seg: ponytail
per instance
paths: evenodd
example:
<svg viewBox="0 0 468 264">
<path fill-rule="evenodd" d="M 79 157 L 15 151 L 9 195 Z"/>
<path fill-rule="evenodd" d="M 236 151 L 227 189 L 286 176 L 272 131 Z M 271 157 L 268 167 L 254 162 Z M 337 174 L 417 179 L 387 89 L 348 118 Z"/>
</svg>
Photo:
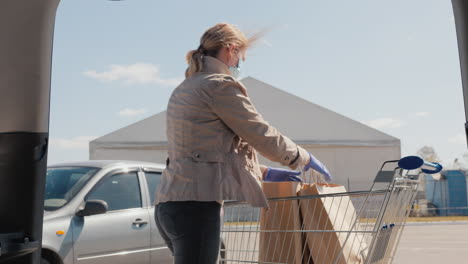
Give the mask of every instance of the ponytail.
<svg viewBox="0 0 468 264">
<path fill-rule="evenodd" d="M 188 67 L 185 73 L 185 77 L 187 78 L 191 77 L 194 73 L 199 72 L 202 70 L 203 63 L 202 60 L 204 54 L 203 53 L 201 49 L 196 49 L 198 50 L 193 50 L 188 52 L 186 56 L 186 60 L 188 64 Z"/>
</svg>

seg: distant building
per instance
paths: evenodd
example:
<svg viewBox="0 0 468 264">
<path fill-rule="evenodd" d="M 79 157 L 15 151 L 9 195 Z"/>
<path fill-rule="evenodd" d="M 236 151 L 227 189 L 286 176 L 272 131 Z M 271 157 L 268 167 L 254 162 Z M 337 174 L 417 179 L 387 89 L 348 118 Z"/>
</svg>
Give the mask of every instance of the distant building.
<svg viewBox="0 0 468 264">
<path fill-rule="evenodd" d="M 248 93 L 257 109 L 268 122 L 294 141 L 311 152 L 326 165 L 335 178 L 335 182 L 346 186 L 350 190 L 368 189 L 378 170 L 384 161 L 389 160 L 399 159 L 401 154 L 400 145 L 400 140 L 370 127 L 265 83 L 248 76 L 241 81 L 248 88 Z M 90 142 L 90 159 L 121 159 L 147 161 L 165 163 L 167 155 L 166 121 L 166 112 L 162 112 L 96 139 Z M 266 165 L 276 167 L 280 165 L 260 157 L 261 162 Z"/>
<path fill-rule="evenodd" d="M 468 196 L 467 194 L 468 184 L 466 171 L 462 170 L 443 170 L 440 174 L 432 175 L 424 175 L 425 197 L 425 201 L 430 202 L 433 206 L 433 215 L 446 216 L 464 216 L 468 215 Z"/>
</svg>

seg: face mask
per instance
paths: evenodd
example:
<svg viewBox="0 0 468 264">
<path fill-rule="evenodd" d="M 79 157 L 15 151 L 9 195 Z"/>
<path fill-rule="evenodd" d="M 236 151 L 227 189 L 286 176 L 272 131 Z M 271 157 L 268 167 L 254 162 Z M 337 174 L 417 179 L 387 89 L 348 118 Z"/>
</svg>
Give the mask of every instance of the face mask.
<svg viewBox="0 0 468 264">
<path fill-rule="evenodd" d="M 241 66 L 242 60 L 239 56 L 239 59 L 236 67 L 232 66 L 229 67 L 229 70 L 232 76 L 237 79 L 239 77 L 241 70 Z"/>
</svg>

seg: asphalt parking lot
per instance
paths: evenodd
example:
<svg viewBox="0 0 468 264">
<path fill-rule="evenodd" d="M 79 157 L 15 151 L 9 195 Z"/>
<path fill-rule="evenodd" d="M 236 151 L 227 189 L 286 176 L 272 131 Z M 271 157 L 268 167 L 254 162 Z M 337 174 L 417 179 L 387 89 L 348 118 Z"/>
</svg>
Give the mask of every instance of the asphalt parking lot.
<svg viewBox="0 0 468 264">
<path fill-rule="evenodd" d="M 416 223 L 408 223 L 404 230 L 396 256 L 393 263 L 398 264 L 405 264 L 409 263 L 416 264 L 438 264 L 442 263 L 447 264 L 468 263 L 468 222 L 438 222 Z"/>
</svg>

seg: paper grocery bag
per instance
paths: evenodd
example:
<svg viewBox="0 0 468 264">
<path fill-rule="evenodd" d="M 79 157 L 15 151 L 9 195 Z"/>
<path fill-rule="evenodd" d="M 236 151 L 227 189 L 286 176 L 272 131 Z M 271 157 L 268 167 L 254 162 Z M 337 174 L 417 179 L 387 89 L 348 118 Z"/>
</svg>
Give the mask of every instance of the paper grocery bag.
<svg viewBox="0 0 468 264">
<path fill-rule="evenodd" d="M 356 264 L 363 263 L 367 246 L 361 234 L 350 231 L 356 218 L 355 208 L 350 200 L 348 195 L 336 195 L 329 197 L 300 199 L 299 205 L 302 217 L 302 224 L 305 231 L 306 242 L 314 263 L 329 264 L 337 263 L 342 264 Z M 300 196 L 309 195 L 320 195 L 342 193 L 346 192 L 344 186 L 333 184 L 317 184 L 303 184 L 298 193 Z"/>
<path fill-rule="evenodd" d="M 303 244 L 301 236 L 301 225 L 299 208 L 297 199 L 284 201 L 269 201 L 269 209 L 261 209 L 260 220 L 259 258 L 259 262 L 264 262 L 302 264 Z M 289 197 L 296 196 L 302 185 L 297 182 L 263 182 L 263 190 L 267 198 Z M 299 232 L 283 232 L 295 230 Z"/>
</svg>

